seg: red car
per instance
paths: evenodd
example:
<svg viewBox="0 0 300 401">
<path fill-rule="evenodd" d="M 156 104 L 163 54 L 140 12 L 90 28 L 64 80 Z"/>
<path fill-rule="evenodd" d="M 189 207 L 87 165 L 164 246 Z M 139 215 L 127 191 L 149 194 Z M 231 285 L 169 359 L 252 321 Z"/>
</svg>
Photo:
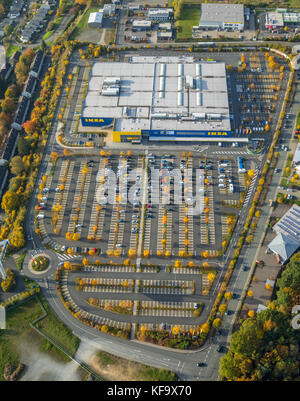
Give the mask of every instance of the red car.
<svg viewBox="0 0 300 401">
<path fill-rule="evenodd" d="M 45 209 L 44 206 L 42 206 L 38 208 L 40 209 L 38 210 L 44 210 Z"/>
</svg>

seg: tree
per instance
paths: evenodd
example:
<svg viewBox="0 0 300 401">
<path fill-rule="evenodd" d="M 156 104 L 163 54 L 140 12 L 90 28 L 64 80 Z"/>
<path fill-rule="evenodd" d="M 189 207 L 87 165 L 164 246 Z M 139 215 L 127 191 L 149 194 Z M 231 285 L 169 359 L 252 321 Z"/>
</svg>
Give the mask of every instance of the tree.
<svg viewBox="0 0 300 401">
<path fill-rule="evenodd" d="M 230 292 L 226 292 L 224 296 L 227 301 L 229 301 L 232 297 L 232 293 Z"/>
<path fill-rule="evenodd" d="M 219 306 L 219 310 L 221 314 L 224 314 L 227 310 L 227 305 L 226 304 L 222 304 Z"/>
<path fill-rule="evenodd" d="M 205 334 L 208 334 L 210 329 L 210 327 L 208 323 L 206 321 L 201 327 L 201 332 Z"/>
<path fill-rule="evenodd" d="M 11 211 L 17 209 L 19 205 L 19 195 L 9 190 L 3 195 L 1 206 L 5 212 L 6 214 L 10 214 Z"/>
<path fill-rule="evenodd" d="M 107 325 L 102 325 L 101 330 L 102 332 L 107 333 L 108 333 L 109 330 Z"/>
<path fill-rule="evenodd" d="M 20 136 L 17 145 L 18 153 L 22 156 L 29 154 L 30 152 L 31 147 L 29 142 L 26 140 L 24 138 L 21 134 Z"/>
<path fill-rule="evenodd" d="M 180 268 L 181 266 L 181 262 L 178 260 L 176 260 L 174 264 L 175 268 Z"/>
<path fill-rule="evenodd" d="M 222 322 L 220 318 L 215 318 L 217 319 L 214 319 L 213 323 L 213 327 L 217 329 L 220 328 Z"/>
<path fill-rule="evenodd" d="M 14 247 L 15 248 L 20 248 L 24 247 L 25 244 L 25 240 L 23 231 L 22 227 L 18 227 L 12 231 L 10 239 L 10 245 Z"/>
<path fill-rule="evenodd" d="M 13 29 L 12 25 L 6 25 L 3 30 L 6 36 L 8 36 L 12 33 Z"/>
<path fill-rule="evenodd" d="M 14 84 L 13 84 L 9 86 L 6 91 L 4 97 L 5 95 L 5 98 L 15 99 L 16 100 L 18 96 L 18 89 L 16 85 Z"/>
<path fill-rule="evenodd" d="M 36 130 L 38 126 L 38 121 L 36 120 L 29 120 L 23 123 L 23 127 L 25 131 L 28 135 L 32 135 Z"/>
<path fill-rule="evenodd" d="M 234 380 L 241 375 L 241 371 L 239 367 L 239 365 L 234 356 L 235 356 L 233 352 L 228 352 L 226 355 L 221 358 L 219 367 L 220 375 L 222 378 L 226 378 L 228 380 Z"/>
<path fill-rule="evenodd" d="M 20 156 L 16 156 L 14 157 L 13 157 L 10 163 L 10 165 L 11 173 L 15 175 L 20 175 L 24 170 L 24 164 L 21 157 Z"/>
<path fill-rule="evenodd" d="M 7 292 L 11 290 L 15 285 L 16 284 L 15 277 L 14 273 L 9 269 L 6 269 L 6 271 L 7 277 L 1 281 L 1 287 L 4 292 Z"/>
<path fill-rule="evenodd" d="M 208 273 L 207 278 L 210 283 L 214 281 L 215 278 L 215 274 L 213 273 Z"/>
<path fill-rule="evenodd" d="M 16 104 L 14 100 L 10 98 L 6 98 L 1 101 L 1 105 L 2 111 L 8 114 L 10 114 L 14 113 L 16 106 Z"/>
<path fill-rule="evenodd" d="M 35 53 L 33 49 L 29 47 L 24 51 L 24 52 L 20 58 L 21 61 L 24 62 L 25 65 L 30 66 L 32 62 L 35 55 Z"/>
</svg>

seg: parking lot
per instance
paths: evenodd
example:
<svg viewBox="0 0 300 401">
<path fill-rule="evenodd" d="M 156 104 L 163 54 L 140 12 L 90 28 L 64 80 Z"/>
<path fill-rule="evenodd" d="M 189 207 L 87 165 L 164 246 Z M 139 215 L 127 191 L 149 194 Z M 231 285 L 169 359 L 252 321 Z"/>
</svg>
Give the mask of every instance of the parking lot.
<svg viewBox="0 0 300 401">
<path fill-rule="evenodd" d="M 137 258 L 139 249 L 139 243 L 141 238 L 141 258 L 170 258 L 174 260 L 179 257 L 191 258 L 208 257 L 215 257 L 222 248 L 222 220 L 229 214 L 237 215 L 241 192 L 246 190 L 247 170 L 256 168 L 254 161 L 244 156 L 238 156 L 215 154 L 209 157 L 192 152 L 188 153 L 178 152 L 171 154 L 141 154 L 102 152 L 102 156 L 78 157 L 63 156 L 57 159 L 53 175 L 49 175 L 37 208 L 38 219 L 42 232 L 58 244 L 58 250 L 65 252 L 70 248 L 76 253 L 91 252 L 105 258 Z"/>
<path fill-rule="evenodd" d="M 284 68 L 282 61 L 278 58 L 274 59 L 275 68 L 269 61 L 270 55 L 261 53 L 248 53 L 241 56 L 242 61 L 239 63 L 246 65 L 244 70 L 242 66 L 238 67 L 238 73 L 234 72 L 227 75 L 228 83 L 229 105 L 231 112 L 231 117 L 232 128 L 237 136 L 261 137 L 266 137 L 270 131 L 273 121 L 276 123 L 275 115 L 279 113 L 288 73 Z"/>
</svg>

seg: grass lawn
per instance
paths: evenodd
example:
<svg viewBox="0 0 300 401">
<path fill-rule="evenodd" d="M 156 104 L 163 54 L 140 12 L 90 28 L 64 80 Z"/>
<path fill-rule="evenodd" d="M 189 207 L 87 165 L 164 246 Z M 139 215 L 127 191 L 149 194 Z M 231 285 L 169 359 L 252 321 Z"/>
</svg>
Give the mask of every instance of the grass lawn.
<svg viewBox="0 0 300 401">
<path fill-rule="evenodd" d="M 47 33 L 44 35 L 42 39 L 45 41 L 49 38 L 51 37 L 54 32 L 54 30 L 50 30 L 52 31 L 45 32 Z"/>
<path fill-rule="evenodd" d="M 18 364 L 20 355 L 18 349 L 18 345 L 22 343 L 33 343 L 39 346 L 41 351 L 46 350 L 55 358 L 61 361 L 69 362 L 68 358 L 30 327 L 30 323 L 43 315 L 44 312 L 37 300 L 34 298 L 17 307 L 7 311 L 6 320 L 6 330 L 0 330 L 0 381 L 3 381 L 3 373 L 5 365 L 8 363 L 16 368 Z M 40 300 L 48 313 L 47 317 L 40 322 L 40 330 L 56 341 L 72 354 L 76 353 L 80 340 L 74 336 L 68 328 L 60 321 L 56 317 L 45 300 L 42 295 L 39 295 Z"/>
<path fill-rule="evenodd" d="M 175 373 L 166 369 L 159 369 L 124 359 L 113 355 L 103 351 L 99 351 L 96 355 L 93 365 L 93 369 L 99 373 L 102 377 L 108 380 L 126 380 L 133 381 L 131 380 L 144 381 L 173 381 L 177 379 Z"/>
<path fill-rule="evenodd" d="M 63 324 L 63 322 L 57 319 L 56 316 L 46 301 L 43 296 L 39 296 L 40 300 L 48 315 L 43 319 L 36 324 L 36 327 L 41 331 L 48 336 L 70 354 L 74 356 L 79 346 L 80 342 L 78 338 L 74 336 L 69 328 Z"/>
<path fill-rule="evenodd" d="M 296 125 L 298 126 L 299 125 L 300 127 L 300 111 L 299 109 L 297 116 L 297 121 Z"/>
<path fill-rule="evenodd" d="M 6 52 L 6 57 L 8 58 L 12 56 L 15 52 L 20 50 L 20 47 L 19 46 L 10 44 L 7 49 Z"/>
<path fill-rule="evenodd" d="M 21 253 L 15 260 L 18 270 L 21 270 L 25 256 L 26 256 L 26 251 L 25 251 Z"/>
<path fill-rule="evenodd" d="M 181 16 L 180 20 L 177 20 L 176 24 L 178 28 L 177 37 L 179 39 L 188 38 L 192 38 L 192 28 L 193 26 L 197 26 L 199 23 L 200 11 L 200 7 L 198 6 L 194 6 L 196 7 L 184 7 Z"/>
<path fill-rule="evenodd" d="M 99 10 L 99 6 L 97 7 L 92 7 L 88 9 L 79 22 L 74 30 L 72 34 L 72 40 L 74 40 L 83 30 L 88 29 L 88 23 L 89 15 L 93 12 L 98 12 Z"/>
</svg>

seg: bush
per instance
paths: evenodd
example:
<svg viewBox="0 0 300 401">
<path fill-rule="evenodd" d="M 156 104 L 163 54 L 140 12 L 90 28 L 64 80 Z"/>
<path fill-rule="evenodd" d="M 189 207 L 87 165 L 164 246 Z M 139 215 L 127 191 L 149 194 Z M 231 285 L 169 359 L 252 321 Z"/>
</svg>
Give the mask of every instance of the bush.
<svg viewBox="0 0 300 401">
<path fill-rule="evenodd" d="M 47 257 L 43 256 L 39 256 L 33 260 L 32 265 L 33 270 L 38 271 L 42 271 L 46 270 L 49 265 L 49 260 Z"/>
<path fill-rule="evenodd" d="M 7 276 L 5 280 L 4 278 L 1 283 L 1 287 L 4 292 L 7 292 L 11 290 L 15 285 L 16 284 L 15 277 L 14 273 L 9 269 L 6 269 Z"/>
</svg>

